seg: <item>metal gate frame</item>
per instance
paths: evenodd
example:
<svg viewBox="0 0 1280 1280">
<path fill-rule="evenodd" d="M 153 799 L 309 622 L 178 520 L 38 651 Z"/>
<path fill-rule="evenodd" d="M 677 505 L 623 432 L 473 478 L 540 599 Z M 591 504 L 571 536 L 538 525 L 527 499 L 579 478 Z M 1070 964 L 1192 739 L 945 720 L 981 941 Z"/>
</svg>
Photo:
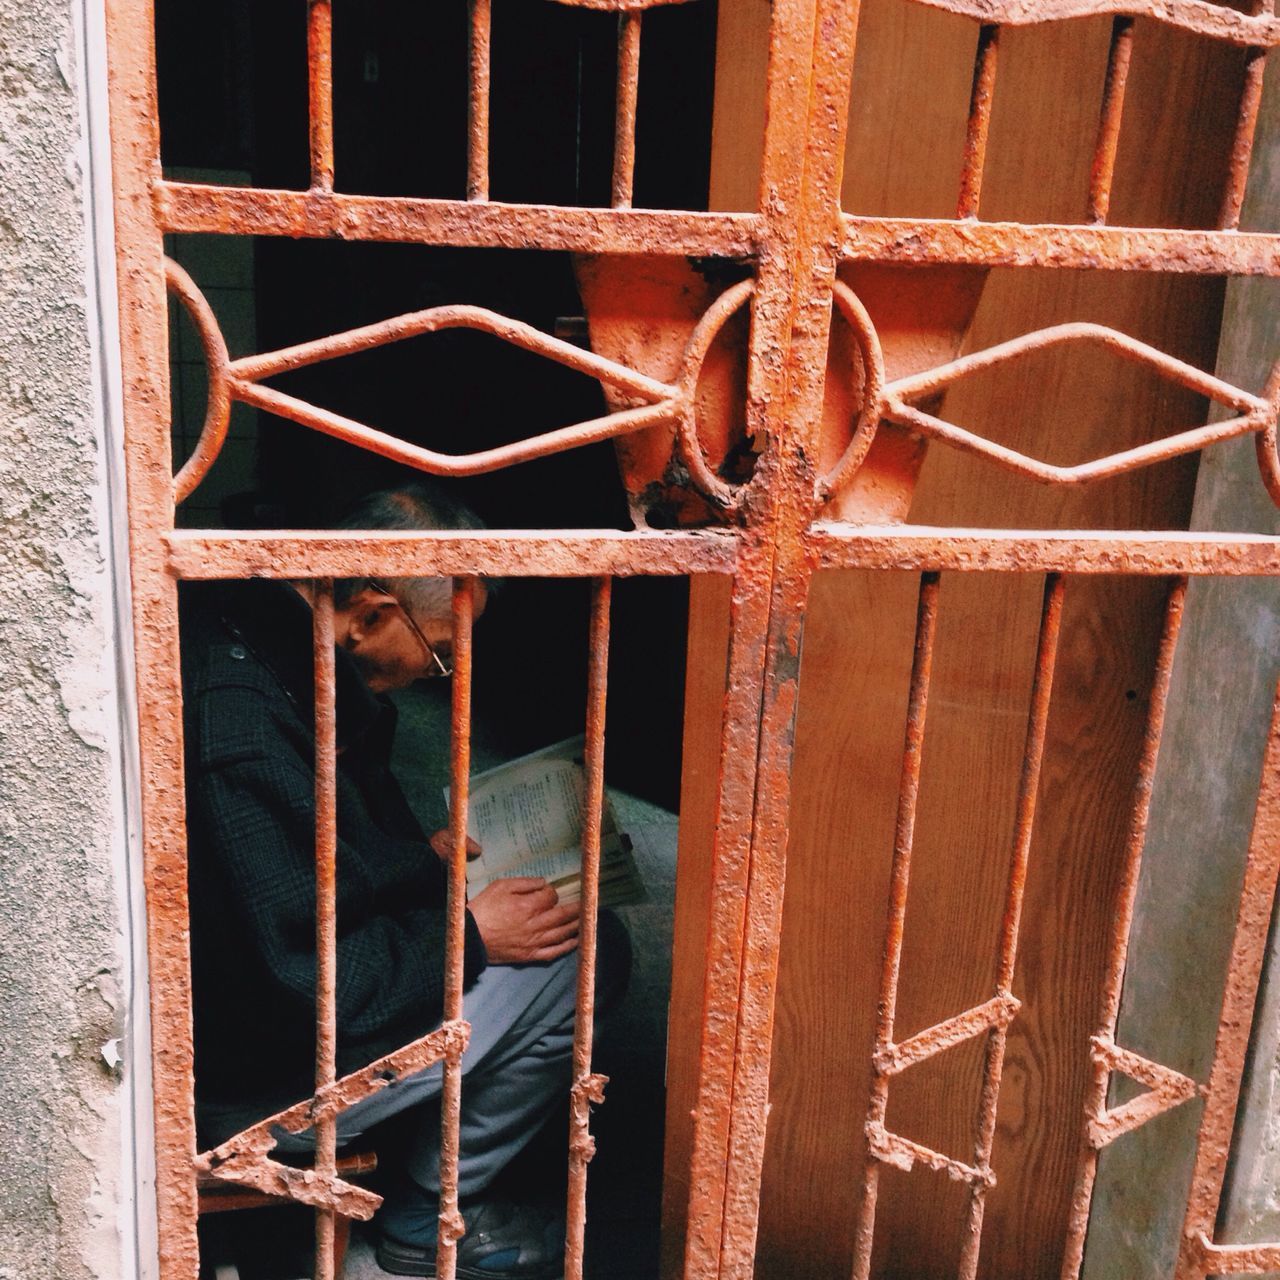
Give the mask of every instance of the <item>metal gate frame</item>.
<svg viewBox="0 0 1280 1280">
<path fill-rule="evenodd" d="M 1019 1006 L 1010 988 L 1065 575 L 1120 572 L 1172 579 L 1097 1033 L 1065 1277 L 1077 1274 L 1099 1148 L 1197 1092 L 1195 1083 L 1114 1043 L 1116 1013 L 1169 675 L 1188 574 L 1280 574 L 1277 540 L 1243 535 L 1003 532 L 840 525 L 820 520 L 824 501 L 856 472 L 885 419 L 1049 484 L 1080 484 L 1241 435 L 1255 435 L 1262 481 L 1280 503 L 1280 462 L 1276 453 L 1277 379 L 1260 395 L 1236 388 L 1110 330 L 1080 325 L 1045 331 L 886 386 L 874 326 L 835 275 L 840 262 L 1078 267 L 1280 276 L 1280 237 L 1237 231 L 1267 52 L 1280 38 L 1271 0 L 1244 14 L 1205 0 L 913 0 L 978 23 L 974 82 L 957 217 L 949 220 L 849 216 L 840 210 L 840 181 L 858 16 L 857 0 L 773 0 L 763 170 L 756 212 L 661 212 L 630 208 L 642 11 L 664 0 L 558 0 L 619 15 L 619 69 L 613 207 L 607 210 L 493 203 L 487 199 L 490 0 L 471 0 L 468 200 L 349 196 L 334 189 L 330 0 L 307 0 L 312 181 L 306 192 L 167 183 L 160 170 L 151 0 L 106 0 L 132 574 L 138 679 L 154 1060 L 158 1216 L 163 1277 L 196 1276 L 196 1174 L 256 1186 L 317 1207 L 317 1275 L 332 1276 L 334 1212 L 368 1217 L 377 1198 L 341 1180 L 333 1158 L 333 1116 L 384 1078 L 438 1060 L 446 1064 L 441 1276 L 454 1275 L 459 1057 L 466 1041 L 460 969 L 472 583 L 478 575 L 574 576 L 594 579 L 588 733 L 590 793 L 583 943 L 593 931 L 610 578 L 623 574 L 731 574 L 731 619 L 685 1275 L 703 1280 L 752 1274 L 764 1142 L 802 626 L 810 579 L 818 568 L 910 569 L 922 579 L 868 1126 L 869 1149 L 854 1275 L 869 1273 L 878 1167 L 923 1165 L 969 1184 L 971 1231 L 960 1274 L 975 1275 L 1006 1031 Z M 272 1161 L 265 1122 L 210 1153 L 195 1150 L 177 581 L 246 576 L 316 579 L 318 990 L 316 1094 L 273 1120 L 318 1132 L 316 1169 L 305 1174 Z M 323 583 L 350 575 L 453 576 L 456 628 L 451 968 L 444 1027 L 355 1075 L 334 1080 L 332 600 Z M 681 379 L 670 385 L 476 308 L 438 308 L 275 353 L 230 360 L 212 314 L 188 277 L 164 263 L 162 235 L 185 232 L 744 259 L 754 263 L 753 284 L 714 305 L 691 340 Z M 989 1001 L 899 1044 L 892 1023 L 940 573 L 1001 569 L 1047 576 L 996 990 Z M 416 534 L 194 532 L 174 529 L 174 510 L 216 458 L 233 398 L 438 474 L 470 474 L 660 424 L 673 424 L 690 480 L 725 516 L 722 527 L 691 531 Z M 588 373 L 631 398 L 632 408 L 479 456 L 433 454 L 260 385 L 270 374 L 437 328 L 474 326 Z M 1235 409 L 1237 416 L 1075 468 L 1057 468 L 1003 449 L 912 405 L 960 377 L 1046 344 L 1095 340 Z M 1109 227 L 1105 222 L 1136 17 L 1247 48 L 1248 67 L 1218 229 L 1206 231 Z M 1099 14 L 1115 17 L 1089 195 L 1089 223 L 1078 225 L 983 224 L 978 214 L 1001 27 Z M 1183 1278 L 1280 1270 L 1280 1245 L 1219 1247 L 1213 1233 L 1280 859 L 1280 714 L 1272 726 L 1178 1271 Z M 959 1162 L 886 1131 L 883 1116 L 893 1075 L 975 1035 L 987 1037 L 985 1078 L 974 1158 Z M 714 328 L 752 294 L 747 427 L 762 450 L 752 479 L 735 489 L 713 474 L 700 449 L 692 392 Z M 174 480 L 167 379 L 167 288 L 187 307 L 204 340 L 212 393 L 204 436 Z M 814 465 L 833 301 L 856 330 L 863 358 L 864 402 L 846 457 L 826 477 Z M 582 965 L 573 1098 L 568 1276 L 580 1277 L 590 1101 L 602 1096 L 590 1063 L 591 964 Z M 1107 1084 L 1118 1069 L 1149 1086 L 1136 1101 L 1108 1111 Z"/>
</svg>

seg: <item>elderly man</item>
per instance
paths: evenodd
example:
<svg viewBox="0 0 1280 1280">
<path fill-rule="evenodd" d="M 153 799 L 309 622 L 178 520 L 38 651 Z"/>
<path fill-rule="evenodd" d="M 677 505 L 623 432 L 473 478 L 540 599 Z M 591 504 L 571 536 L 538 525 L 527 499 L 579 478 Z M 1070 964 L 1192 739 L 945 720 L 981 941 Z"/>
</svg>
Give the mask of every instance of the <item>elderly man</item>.
<svg viewBox="0 0 1280 1280">
<path fill-rule="evenodd" d="M 192 586 L 181 603 L 198 1127 L 211 1144 L 312 1092 L 315 975 L 313 674 L 309 585 L 254 581 Z M 388 767 L 396 713 L 385 693 L 450 671 L 450 589 L 447 581 L 355 579 L 335 584 L 338 881 L 337 885 L 339 1073 L 353 1070 L 438 1026 L 443 1006 L 446 881 L 443 832 L 427 840 Z M 537 1128 L 569 1084 L 577 958 L 578 906 L 561 904 L 546 881 L 525 878 L 496 881 L 470 900 L 466 914 L 465 1013 L 473 1028 L 464 1066 L 459 1193 L 467 1233 L 459 1247 L 458 1276 L 552 1280 L 562 1272 L 563 1237 L 552 1216 L 496 1198 L 490 1184 Z M 340 1143 L 394 1116 L 406 1152 L 379 1214 L 379 1263 L 396 1274 L 432 1276 L 439 1202 L 439 1121 L 440 1068 L 436 1066 L 384 1089 L 340 1115 Z M 438 492 L 417 484 L 367 498 L 342 524 L 349 529 L 474 528 L 474 517 Z M 602 1008 L 618 1000 L 626 981 L 631 953 L 624 929 L 607 913 L 601 916 L 598 981 Z M 282 1135 L 281 1150 L 306 1149 L 307 1141 Z M 477 588 L 477 615 L 486 599 Z"/>
</svg>

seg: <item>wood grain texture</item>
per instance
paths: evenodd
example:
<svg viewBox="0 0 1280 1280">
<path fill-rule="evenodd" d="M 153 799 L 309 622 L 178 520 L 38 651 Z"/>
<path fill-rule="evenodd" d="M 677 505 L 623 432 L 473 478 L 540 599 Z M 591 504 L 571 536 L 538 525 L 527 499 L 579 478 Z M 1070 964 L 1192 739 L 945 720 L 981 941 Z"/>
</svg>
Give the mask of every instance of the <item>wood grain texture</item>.
<svg viewBox="0 0 1280 1280">
<path fill-rule="evenodd" d="M 724 576 L 696 575 L 690 578 L 689 642 L 685 702 L 685 724 L 666 1079 L 667 1093 L 663 1190 L 662 1275 L 675 1278 L 682 1270 L 692 1148 L 692 1118 L 696 1093 L 710 896 L 710 853 L 715 824 L 718 766 L 728 660 L 731 580 Z"/>
<path fill-rule="evenodd" d="M 761 1279 L 847 1276 L 850 1261 L 910 655 L 916 581 L 910 575 L 837 572 L 816 579 L 806 622 L 772 1089 L 757 1265 Z M 1070 582 L 1015 987 L 1025 1006 L 1010 1036 L 980 1274 L 985 1276 L 1056 1277 L 1079 1140 L 1089 1034 L 1097 1017 L 1104 927 L 1110 918 L 1153 661 L 1163 583 L 1083 578 Z M 898 1014 L 902 1037 L 989 996 L 1029 692 L 1041 582 L 1005 575 L 945 578 Z M 953 212 L 976 25 L 894 0 L 864 0 L 844 196 L 850 211 L 946 216 Z M 1110 23 L 1091 20 L 1004 33 L 982 206 L 984 218 L 1082 218 Z M 1239 53 L 1140 22 L 1112 206 L 1113 222 L 1206 227 L 1213 220 L 1242 62 Z M 943 406 L 948 419 L 1057 462 L 1075 461 L 1149 439 L 1197 419 L 1204 405 L 1133 367 L 1063 351 L 1015 365 L 952 390 Z M 1099 319 L 1211 369 L 1222 303 L 1221 283 L 1042 271 L 992 272 L 965 345 L 971 350 L 1064 319 Z M 1049 491 L 937 447 L 927 456 L 909 513 L 912 521 L 1016 527 L 1186 528 L 1196 464 L 1183 461 L 1079 491 Z M 760 151 L 753 87 L 763 79 L 764 1 L 722 6 L 711 207 L 749 208 Z M 964 1198 L 946 1179 L 922 1171 L 883 1178 L 874 1275 L 911 1278 L 954 1275 Z M 709 707 L 709 672 L 723 672 L 723 618 L 695 583 L 679 890 L 691 911 L 706 867 L 716 736 L 694 718 Z M 968 1045 L 895 1080 L 888 1119 L 896 1131 L 967 1160 L 971 1155 L 979 1057 Z M 687 1155 L 687 1083 L 696 1063 L 697 1037 L 682 1003 L 698 991 L 700 933 L 678 915 L 667 1147 L 670 1190 Z M 679 1207 L 671 1196 L 667 1225 L 678 1235 Z"/>
</svg>

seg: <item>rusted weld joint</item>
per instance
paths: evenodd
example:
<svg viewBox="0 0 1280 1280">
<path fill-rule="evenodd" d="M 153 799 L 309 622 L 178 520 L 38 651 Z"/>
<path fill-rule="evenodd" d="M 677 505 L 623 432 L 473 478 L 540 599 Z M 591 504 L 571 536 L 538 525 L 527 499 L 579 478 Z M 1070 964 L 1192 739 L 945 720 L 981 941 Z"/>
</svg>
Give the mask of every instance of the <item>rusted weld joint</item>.
<svg viewBox="0 0 1280 1280">
<path fill-rule="evenodd" d="M 595 1140 L 589 1131 L 590 1103 L 603 1104 L 605 1100 L 604 1091 L 610 1077 L 597 1073 L 590 1073 L 578 1078 L 571 1087 L 570 1096 L 573 1122 L 570 1143 L 570 1155 L 585 1164 L 592 1159 L 596 1150 Z"/>
<path fill-rule="evenodd" d="M 456 1206 L 449 1210 L 442 1209 L 438 1217 L 439 1227 L 439 1237 L 446 1245 L 455 1245 L 462 1239 L 466 1232 L 465 1221 Z"/>
<path fill-rule="evenodd" d="M 977 1167 L 967 1164 L 891 1132 L 879 1120 L 869 1120 L 864 1129 L 870 1156 L 881 1163 L 905 1172 L 911 1172 L 917 1163 L 945 1175 L 954 1181 L 991 1188 L 996 1185 L 995 1173 L 988 1167 Z"/>
<path fill-rule="evenodd" d="M 879 1045 L 873 1052 L 872 1060 L 876 1071 L 882 1075 L 895 1075 L 920 1062 L 933 1057 L 961 1043 L 995 1029 L 1008 1029 L 1021 1007 L 1021 1002 L 1009 992 L 1003 992 L 984 1003 L 935 1025 L 902 1042 Z"/>
</svg>

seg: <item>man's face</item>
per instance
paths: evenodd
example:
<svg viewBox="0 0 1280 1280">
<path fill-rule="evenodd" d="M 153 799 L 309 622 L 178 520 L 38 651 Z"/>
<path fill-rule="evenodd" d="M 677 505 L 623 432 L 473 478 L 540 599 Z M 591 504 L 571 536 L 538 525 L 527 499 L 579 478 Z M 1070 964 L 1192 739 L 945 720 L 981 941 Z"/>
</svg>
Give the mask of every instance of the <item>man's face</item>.
<svg viewBox="0 0 1280 1280">
<path fill-rule="evenodd" d="M 338 645 L 351 654 L 371 690 L 379 693 L 407 687 L 419 679 L 439 676 L 452 669 L 453 624 L 451 616 L 431 617 L 416 615 L 394 595 L 371 584 L 354 595 L 345 607 L 335 612 L 335 637 Z M 479 617 L 485 608 L 486 594 L 483 583 L 476 583 L 474 617 Z"/>
</svg>

